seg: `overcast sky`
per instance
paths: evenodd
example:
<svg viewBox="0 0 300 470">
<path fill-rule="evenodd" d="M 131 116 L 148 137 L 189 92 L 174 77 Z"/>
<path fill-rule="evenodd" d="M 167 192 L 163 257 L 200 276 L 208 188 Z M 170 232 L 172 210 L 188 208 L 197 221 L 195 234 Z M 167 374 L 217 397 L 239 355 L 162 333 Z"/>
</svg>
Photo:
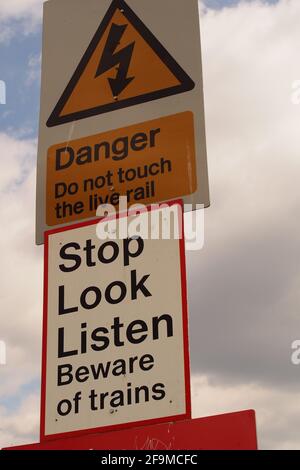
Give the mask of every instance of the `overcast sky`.
<svg viewBox="0 0 300 470">
<path fill-rule="evenodd" d="M 260 448 L 285 449 L 300 449 L 300 367 L 291 364 L 291 342 L 300 338 L 299 285 L 300 280 L 299 219 L 300 194 L 299 133 L 300 105 L 293 104 L 291 98 L 293 81 L 300 80 L 299 46 L 300 42 L 300 0 L 252 1 L 207 0 L 205 9 L 202 3 L 201 25 L 209 171 L 212 205 L 205 213 L 205 245 L 202 251 L 187 255 L 193 384 L 193 416 L 197 417 L 250 408 L 256 409 Z M 35 170 L 38 115 L 41 42 L 41 0 L 0 0 L 0 80 L 7 82 L 7 105 L 0 105 L 0 144 L 2 165 L 0 174 L 1 252 L 0 275 L 0 338 L 7 343 L 8 364 L 0 367 L 0 447 L 38 440 L 39 413 L 42 299 L 42 248 L 34 245 Z"/>
</svg>

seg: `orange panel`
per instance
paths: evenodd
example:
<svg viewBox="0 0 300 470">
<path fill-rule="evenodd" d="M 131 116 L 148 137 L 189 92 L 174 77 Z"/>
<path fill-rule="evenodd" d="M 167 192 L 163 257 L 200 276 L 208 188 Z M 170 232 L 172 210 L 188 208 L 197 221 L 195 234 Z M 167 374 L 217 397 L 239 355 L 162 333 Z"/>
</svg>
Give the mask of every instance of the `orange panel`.
<svg viewBox="0 0 300 470">
<path fill-rule="evenodd" d="M 193 115 L 190 111 L 174 115 L 116 130 L 52 146 L 48 151 L 47 164 L 47 182 L 46 215 L 47 225 L 52 226 L 94 217 L 98 206 L 102 204 L 111 204 L 117 208 L 120 196 L 127 196 L 128 206 L 138 203 L 149 204 L 178 198 L 195 193 L 197 186 Z"/>
</svg>

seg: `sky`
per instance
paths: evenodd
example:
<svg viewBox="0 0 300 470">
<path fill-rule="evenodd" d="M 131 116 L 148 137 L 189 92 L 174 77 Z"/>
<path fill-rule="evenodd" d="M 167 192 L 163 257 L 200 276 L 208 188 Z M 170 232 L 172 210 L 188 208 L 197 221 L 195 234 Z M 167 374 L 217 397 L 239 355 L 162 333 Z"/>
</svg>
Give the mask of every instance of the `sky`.
<svg viewBox="0 0 300 470">
<path fill-rule="evenodd" d="M 193 417 L 199 417 L 251 408 L 256 410 L 260 449 L 300 449 L 300 394 L 299 367 L 291 363 L 291 342 L 300 338 L 299 287 L 300 276 L 299 223 L 299 107 L 292 100 L 292 85 L 300 76 L 300 66 L 298 57 L 300 0 L 254 1 L 207 0 L 201 3 L 201 31 L 209 174 L 212 205 L 205 213 L 205 244 L 202 250 L 187 256 L 191 348 Z M 38 437 L 39 419 L 43 251 L 34 245 L 35 174 L 40 82 L 42 0 L 0 0 L 0 80 L 5 81 L 7 88 L 6 105 L 0 105 L 0 146 L 3 165 L 0 174 L 0 213 L 3 220 L 0 241 L 2 248 L 0 268 L 0 338 L 7 343 L 7 366 L 0 365 L 0 447 L 36 441 Z"/>
</svg>

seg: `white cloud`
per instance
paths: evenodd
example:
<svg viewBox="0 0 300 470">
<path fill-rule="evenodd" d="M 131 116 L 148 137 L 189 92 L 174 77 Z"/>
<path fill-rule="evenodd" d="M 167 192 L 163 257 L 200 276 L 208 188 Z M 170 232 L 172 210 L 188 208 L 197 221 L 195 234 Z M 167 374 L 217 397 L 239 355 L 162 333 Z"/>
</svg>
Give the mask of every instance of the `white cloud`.
<svg viewBox="0 0 300 470">
<path fill-rule="evenodd" d="M 21 445 L 32 442 L 37 436 L 39 427 L 39 396 L 34 394 L 29 394 L 22 402 L 15 412 L 9 413 L 4 409 L 0 407 L 0 441 L 2 447 L 8 447 L 14 445 Z"/>
<path fill-rule="evenodd" d="M 291 342 L 300 336 L 299 307 L 300 260 L 299 255 L 299 159 L 300 137 L 298 127 L 300 107 L 291 103 L 292 82 L 300 78 L 300 68 L 296 45 L 300 43 L 299 23 L 300 0 L 281 0 L 277 6 L 269 6 L 257 1 L 216 12 L 210 11 L 202 17 L 202 39 L 209 165 L 212 206 L 206 212 L 206 243 L 203 251 L 188 256 L 190 295 L 191 346 L 194 377 L 193 398 L 194 417 L 248 408 L 256 408 L 260 446 L 266 448 L 300 448 L 299 429 L 300 411 L 298 369 L 290 363 Z M 0 175 L 0 210 L 3 227 L 0 233 L 1 258 L 0 337 L 8 343 L 8 366 L 0 368 L 0 398 L 20 393 L 26 383 L 39 377 L 42 305 L 42 251 L 34 246 L 35 142 L 0 134 L 1 159 L 6 162 Z M 2 407 L 0 421 L 4 420 L 0 434 L 0 445 L 25 441 L 17 427 L 27 409 L 20 407 L 15 414 Z M 19 1 L 0 8 L 0 16 L 6 20 L 17 14 L 20 19 L 27 15 Z M 32 438 L 36 428 L 35 419 L 29 417 L 25 440 Z M 29 408 L 37 417 L 39 403 L 33 399 Z"/>
<path fill-rule="evenodd" d="M 276 389 L 265 386 L 260 386 L 254 383 L 245 385 L 242 384 L 238 385 L 225 386 L 217 385 L 207 379 L 207 377 L 197 375 L 192 378 L 193 418 L 196 418 L 251 409 L 255 409 L 256 413 L 258 440 L 258 446 L 260 450 L 264 449 L 283 450 L 300 449 L 299 435 L 297 431 L 299 426 L 300 404 L 300 400 L 295 399 L 295 394 L 286 390 Z"/>
<path fill-rule="evenodd" d="M 22 391 L 23 386 L 30 383 L 35 379 L 39 380 L 40 358 L 42 306 L 42 251 L 34 246 L 35 168 L 36 142 L 32 140 L 19 140 L 4 134 L 0 134 L 0 141 L 1 157 L 4 169 L 0 175 L 0 210 L 2 225 L 0 233 L 1 258 L 0 269 L 1 288 L 0 303 L 0 339 L 6 342 L 7 352 L 7 366 L 0 366 L 0 400 L 11 398 L 12 403 Z M 9 414 L 4 421 L 0 418 L 3 433 L 5 429 L 5 423 L 9 421 Z M 26 408 L 20 409 L 20 416 Z"/>
<path fill-rule="evenodd" d="M 291 364 L 291 342 L 300 335 L 299 302 L 300 259 L 299 252 L 299 185 L 300 163 L 299 157 L 300 137 L 298 127 L 300 107 L 291 103 L 292 84 L 300 75 L 300 66 L 295 45 L 300 42 L 300 32 L 297 24 L 300 13 L 300 2 L 296 0 L 281 0 L 277 6 L 269 6 L 258 1 L 219 11 L 210 11 L 202 18 L 202 38 L 208 153 L 212 206 L 206 211 L 205 226 L 205 246 L 202 252 L 188 256 L 190 293 L 191 350 L 194 373 L 206 378 L 197 381 L 198 396 L 194 398 L 194 407 L 203 415 L 248 408 L 256 408 L 261 446 L 265 448 L 299 448 L 300 397 L 299 369 Z"/>
<path fill-rule="evenodd" d="M 41 24 L 43 0 L 0 0 L 0 43 L 8 43 L 18 32 L 26 35 L 36 31 L 37 27 Z"/>
<path fill-rule="evenodd" d="M 16 20 L 31 17 L 36 20 L 40 19 L 41 15 L 41 7 L 43 3 L 43 0 L 1 0 L 0 5 L 0 19 L 3 20 L 12 20 L 10 19 Z"/>
<path fill-rule="evenodd" d="M 5 171 L 1 171 L 0 178 L 0 191 L 5 193 L 12 191 L 22 178 L 27 176 L 30 170 L 34 165 L 34 156 L 36 151 L 35 146 L 35 142 L 32 140 L 17 140 L 3 133 L 0 133 L 0 147 L 2 151 L 2 157 L 5 162 Z"/>
</svg>

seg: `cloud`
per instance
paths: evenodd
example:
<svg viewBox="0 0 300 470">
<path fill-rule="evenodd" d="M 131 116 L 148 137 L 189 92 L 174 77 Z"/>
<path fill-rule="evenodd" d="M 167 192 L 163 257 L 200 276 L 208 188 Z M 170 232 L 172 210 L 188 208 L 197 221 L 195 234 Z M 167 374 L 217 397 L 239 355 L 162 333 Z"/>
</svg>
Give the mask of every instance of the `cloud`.
<svg viewBox="0 0 300 470">
<path fill-rule="evenodd" d="M 299 303 L 300 260 L 299 251 L 300 220 L 297 216 L 299 209 L 299 152 L 300 138 L 298 128 L 300 108 L 291 103 L 292 82 L 300 77 L 300 68 L 295 46 L 300 40 L 300 34 L 297 23 L 300 13 L 300 3 L 296 0 L 283 0 L 275 6 L 269 6 L 261 2 L 243 3 L 235 8 L 207 12 L 202 19 L 202 39 L 208 154 L 212 206 L 206 212 L 205 222 L 206 230 L 204 251 L 188 256 L 190 328 L 193 374 L 205 376 L 210 385 L 200 390 L 194 406 L 200 406 L 204 396 L 203 413 L 208 414 L 218 410 L 223 403 L 233 405 L 230 396 L 238 396 L 237 405 L 243 409 L 248 406 L 249 396 L 253 398 L 253 407 L 257 406 L 260 431 L 264 436 L 262 445 L 274 447 L 289 446 L 300 448 L 300 439 L 296 434 L 300 418 L 299 381 L 299 370 L 291 364 L 291 342 L 300 336 Z M 205 410 L 205 395 L 213 396 L 209 407 Z M 267 424 L 262 419 L 266 414 L 269 420 Z"/>
<path fill-rule="evenodd" d="M 8 447 L 14 445 L 21 445 L 32 442 L 36 437 L 39 427 L 39 414 L 38 410 L 39 400 L 39 396 L 35 394 L 29 394 L 22 402 L 18 409 L 12 413 L 8 413 L 4 408 L 0 408 L 0 440 L 2 447 Z"/>
<path fill-rule="evenodd" d="M 1 289 L 0 302 L 0 339 L 6 342 L 7 354 L 7 366 L 0 366 L 0 402 L 6 402 L 10 396 L 11 402 L 17 402 L 23 386 L 33 381 L 35 377 L 39 380 L 40 369 L 42 304 L 42 251 L 34 246 L 35 172 L 36 141 L 32 140 L 21 140 L 5 134 L 0 134 L 1 156 L 4 168 L 0 175 L 0 211 L 2 223 L 2 229 L 0 233 L 0 244 L 2 248 L 0 268 Z M 11 422 L 9 412 L 2 408 L 2 415 L 6 415 L 5 419 L 0 415 L 2 434 L 6 429 L 5 423 Z M 26 408 L 26 406 L 19 411 L 19 419 Z M 12 430 L 17 428 L 8 426 Z M 17 442 L 19 434 L 15 436 Z M 23 423 L 21 418 L 18 423 Z"/>
<path fill-rule="evenodd" d="M 43 4 L 44 0 L 12 0 L 8 1 L 1 1 L 0 6 L 0 20 L 17 20 L 30 17 L 36 20 L 41 19 L 41 8 Z"/>
<path fill-rule="evenodd" d="M 271 387 L 258 385 L 254 383 L 246 384 L 220 386 L 212 383 L 206 376 L 196 375 L 192 377 L 193 418 L 208 416 L 255 408 L 256 414 L 259 449 L 287 450 L 295 449 L 300 450 L 299 435 L 298 431 L 299 426 L 300 400 L 295 399 L 295 393 L 292 391 L 278 389 Z"/>
<path fill-rule="evenodd" d="M 241 375 L 257 373 L 257 378 L 267 380 L 283 378 L 296 379 L 295 369 L 289 369 L 289 350 L 292 338 L 300 327 L 297 312 L 299 297 L 297 285 L 300 275 L 298 249 L 299 218 L 295 216 L 299 209 L 299 195 L 298 182 L 299 166 L 298 149 L 300 142 L 298 123 L 300 108 L 291 103 L 291 84 L 300 74 L 300 67 L 293 59 L 294 44 L 300 40 L 300 33 L 295 19 L 300 13 L 300 2 L 283 0 L 277 6 L 269 7 L 258 2 L 243 4 L 236 8 L 207 13 L 202 19 L 202 39 L 208 151 L 212 207 L 206 211 L 206 244 L 203 252 L 188 257 L 190 270 L 192 325 L 193 342 L 201 355 L 207 350 L 213 336 L 217 346 L 202 361 L 198 361 L 199 367 L 222 374 L 227 359 L 230 371 Z M 200 345 L 196 345 L 196 330 L 201 336 Z M 242 363 L 243 356 L 248 362 L 246 369 Z M 199 306 L 199 294 L 203 302 Z"/>
<path fill-rule="evenodd" d="M 202 416 L 249 408 L 256 408 L 261 448 L 300 448 L 299 428 L 300 412 L 298 368 L 291 365 L 291 342 L 300 337 L 299 304 L 300 259 L 299 250 L 299 155 L 300 140 L 298 127 L 300 108 L 291 103 L 292 83 L 300 77 L 300 68 L 295 45 L 300 43 L 298 20 L 300 13 L 300 0 L 282 0 L 276 5 L 271 6 L 259 1 L 245 2 L 236 7 L 203 13 L 201 22 L 209 168 L 212 206 L 206 210 L 206 242 L 202 252 L 188 254 L 190 331 L 193 380 L 193 416 Z M 1 415 L 0 445 L 37 439 L 36 418 L 28 418 L 27 433 L 20 434 L 17 425 L 26 414 L 21 398 L 25 386 L 33 380 L 39 380 L 42 306 L 42 250 L 34 246 L 35 159 L 36 142 L 22 137 L 22 133 L 16 138 L 0 133 L 1 159 L 6 162 L 0 175 L 0 216 L 5 223 L 0 233 L 1 255 L 0 337 L 8 343 L 8 365 L 0 368 L 0 401 L 17 395 L 21 406 L 10 412 L 8 404 L 2 406 Z M 38 412 L 38 399 L 31 399 L 29 408 L 36 417 Z M 11 3 L 20 7 L 18 19 L 26 16 L 22 1 Z M 5 21 L 12 17 L 13 7 L 6 6 Z"/>
<path fill-rule="evenodd" d="M 27 35 L 36 31 L 40 23 L 41 25 L 43 0 L 12 0 L 6 1 L 2 0 L 0 4 L 0 43 L 9 43 L 12 38 L 14 37 L 17 32 Z"/>
</svg>

